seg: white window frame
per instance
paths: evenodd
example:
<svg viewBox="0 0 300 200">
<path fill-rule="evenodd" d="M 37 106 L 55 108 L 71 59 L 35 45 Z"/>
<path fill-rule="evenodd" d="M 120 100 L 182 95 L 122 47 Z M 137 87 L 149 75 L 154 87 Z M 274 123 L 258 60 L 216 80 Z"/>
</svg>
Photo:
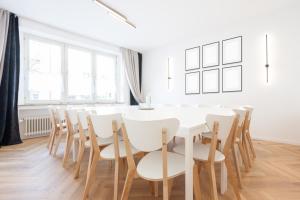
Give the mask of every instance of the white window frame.
<svg viewBox="0 0 300 200">
<path fill-rule="evenodd" d="M 108 103 L 112 104 L 119 103 L 125 103 L 123 102 L 119 102 L 120 98 L 118 94 L 121 94 L 120 89 L 121 91 L 121 86 L 118 82 L 121 78 L 121 71 L 120 55 L 111 53 L 104 52 L 80 46 L 54 40 L 26 33 L 25 32 L 23 37 L 24 43 L 24 76 L 24 105 L 45 105 L 54 104 L 52 105 L 59 104 L 104 104 Z M 28 85 L 29 87 L 29 40 L 34 40 L 50 44 L 54 44 L 60 46 L 62 50 L 61 61 L 61 72 L 63 80 L 63 85 L 61 97 L 61 100 L 30 100 Z M 90 100 L 72 100 L 68 98 L 68 65 L 67 54 L 68 48 L 79 49 L 77 50 L 85 51 L 91 53 L 92 62 L 92 80 L 91 84 L 92 92 Z M 96 56 L 100 54 L 101 55 L 116 57 L 116 73 L 115 80 L 116 90 L 115 99 L 111 100 L 99 99 L 96 98 L 96 90 L 95 86 L 96 76 Z"/>
</svg>

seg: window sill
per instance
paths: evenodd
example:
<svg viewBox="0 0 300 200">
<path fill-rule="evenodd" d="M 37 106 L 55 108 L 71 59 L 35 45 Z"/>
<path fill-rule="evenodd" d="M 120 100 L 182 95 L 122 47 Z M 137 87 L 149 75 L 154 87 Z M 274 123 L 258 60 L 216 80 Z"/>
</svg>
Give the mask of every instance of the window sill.
<svg viewBox="0 0 300 200">
<path fill-rule="evenodd" d="M 124 105 L 127 103 L 123 102 L 103 102 L 101 103 L 69 103 L 71 104 L 63 103 L 59 103 L 55 104 L 53 103 L 49 103 L 27 104 L 18 105 L 18 109 L 20 110 L 33 109 L 44 109 L 49 107 L 50 106 L 80 106 L 84 105 L 91 106 L 111 105 Z"/>
</svg>

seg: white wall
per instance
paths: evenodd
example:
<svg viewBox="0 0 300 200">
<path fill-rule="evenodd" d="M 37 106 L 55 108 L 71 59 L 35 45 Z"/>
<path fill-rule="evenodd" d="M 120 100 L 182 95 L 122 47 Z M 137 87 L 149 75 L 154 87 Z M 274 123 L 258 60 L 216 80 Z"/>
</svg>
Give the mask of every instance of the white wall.
<svg viewBox="0 0 300 200">
<path fill-rule="evenodd" d="M 249 104 L 254 106 L 255 110 L 253 114 L 252 131 L 252 137 L 273 141 L 295 144 L 300 144 L 300 77 L 300 28 L 299 23 L 300 15 L 299 8 L 293 8 L 275 13 L 271 16 L 256 16 L 250 20 L 245 20 L 243 24 L 237 24 L 224 28 L 219 27 L 214 30 L 203 28 L 203 33 L 193 38 L 187 37 L 171 44 L 155 49 L 144 52 L 143 57 L 143 90 L 146 95 L 152 95 L 152 103 L 186 103 L 219 104 L 227 105 L 238 104 Z M 243 92 L 239 93 L 202 94 L 198 95 L 185 95 L 185 74 L 184 55 L 185 49 L 221 40 L 240 35 L 243 35 Z M 174 90 L 168 93 L 167 86 L 167 60 L 169 56 L 173 57 L 175 70 L 174 79 Z M 267 32 L 269 36 L 269 43 L 270 83 L 266 85 L 265 54 L 265 35 Z"/>
</svg>

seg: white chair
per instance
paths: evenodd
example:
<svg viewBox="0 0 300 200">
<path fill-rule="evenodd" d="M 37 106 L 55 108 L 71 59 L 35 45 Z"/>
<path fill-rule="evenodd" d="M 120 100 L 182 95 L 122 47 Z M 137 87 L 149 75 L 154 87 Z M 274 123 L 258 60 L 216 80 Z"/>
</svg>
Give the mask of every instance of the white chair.
<svg viewBox="0 0 300 200">
<path fill-rule="evenodd" d="M 65 115 L 65 109 L 61 108 L 59 108 L 55 110 L 54 114 L 56 123 L 59 128 L 59 130 L 57 136 L 57 141 L 55 145 L 54 154 L 55 157 L 59 146 L 61 142 L 62 137 L 67 134 Z"/>
<path fill-rule="evenodd" d="M 247 118 L 245 123 L 245 127 L 243 131 L 244 131 L 243 135 L 245 136 L 245 140 L 244 140 L 248 158 L 249 164 L 250 168 L 251 166 L 251 159 L 250 150 L 253 158 L 254 160 L 256 157 L 256 155 L 254 147 L 251 136 L 250 130 L 250 126 L 252 115 L 254 108 L 252 106 L 246 105 L 248 106 L 243 106 L 249 113 L 248 117 Z"/>
<path fill-rule="evenodd" d="M 75 151 L 77 150 L 75 146 L 75 139 L 78 143 L 79 137 L 78 123 L 77 112 L 80 110 L 74 109 L 69 109 L 65 111 L 65 119 L 67 130 L 66 142 L 63 160 L 63 166 L 65 166 L 70 154 L 71 148 L 73 144 L 73 151 Z"/>
<path fill-rule="evenodd" d="M 86 149 L 91 147 L 91 141 L 89 140 L 88 123 L 87 119 L 89 115 L 89 112 L 85 111 L 80 111 L 78 112 L 77 113 L 78 125 L 79 135 L 79 139 L 74 141 L 76 144 L 78 141 L 78 151 L 75 168 L 74 177 L 75 179 L 79 177 L 80 169 L 81 164 L 85 150 Z M 113 137 L 106 138 L 102 138 L 96 137 L 96 140 L 98 145 L 100 149 L 104 147 L 113 143 Z"/>
<path fill-rule="evenodd" d="M 236 107 L 238 108 L 233 108 L 233 110 L 239 117 L 239 121 L 237 129 L 235 135 L 235 139 L 233 145 L 233 149 L 232 153 L 233 153 L 234 162 L 238 179 L 238 182 L 241 189 L 242 187 L 241 174 L 240 169 L 238 155 L 238 150 L 240 154 L 246 171 L 249 169 L 248 162 L 245 149 L 243 145 L 243 139 L 244 139 L 243 135 L 242 135 L 245 123 L 246 117 L 248 116 L 248 112 L 247 110 L 242 108 L 243 107 Z"/>
<path fill-rule="evenodd" d="M 48 145 L 47 145 L 49 149 L 49 154 L 53 153 L 52 152 L 53 147 L 55 146 L 55 142 L 58 136 L 60 129 L 60 127 L 58 121 L 56 117 L 56 110 L 53 108 L 49 108 L 49 114 L 51 125 L 51 131 L 49 136 Z"/>
<path fill-rule="evenodd" d="M 126 200 L 128 199 L 133 179 L 139 177 L 152 182 L 156 182 L 163 181 L 163 199 L 167 200 L 172 187 L 172 179 L 185 173 L 184 156 L 171 152 L 167 152 L 167 146 L 176 133 L 180 122 L 176 119 L 169 119 L 149 121 L 139 121 L 123 118 L 124 123 L 122 127 L 123 138 L 126 146 L 128 169 L 127 175 L 121 199 Z M 143 152 L 149 152 L 136 164 L 132 155 L 132 149 L 129 144 L 130 143 L 137 149 Z"/>
<path fill-rule="evenodd" d="M 193 155 L 199 169 L 195 171 L 201 170 L 202 165 L 204 165 L 208 171 L 210 179 L 211 196 L 213 200 L 218 199 L 215 172 L 214 163 L 220 163 L 225 162 L 231 183 L 232 183 L 235 193 L 238 199 L 240 199 L 240 195 L 235 178 L 234 177 L 234 173 L 231 162 L 228 158 L 230 155 L 232 147 L 238 121 L 238 117 L 235 115 L 230 115 L 226 116 L 209 114 L 206 118 L 207 126 L 210 131 L 212 140 L 211 144 L 194 143 L 193 148 Z M 183 143 L 176 145 L 173 149 L 173 151 L 184 155 L 185 151 L 185 147 Z M 218 139 L 221 141 L 221 151 L 215 150 Z"/>
<path fill-rule="evenodd" d="M 92 180 L 95 174 L 96 166 L 97 162 L 101 160 L 106 160 L 110 161 L 115 160 L 115 166 L 114 189 L 114 200 L 118 200 L 118 193 L 119 171 L 120 159 L 125 158 L 126 154 L 125 146 L 124 142 L 119 139 L 118 131 L 121 126 L 121 114 L 110 114 L 108 115 L 90 115 L 88 118 L 89 132 L 90 142 L 91 140 L 90 157 L 86 183 L 84 191 L 84 195 L 83 199 L 87 199 L 92 182 Z M 109 139 L 113 137 L 113 143 L 99 150 L 99 145 L 96 138 L 96 134 L 100 140 L 105 140 Z M 131 147 L 133 155 L 139 152 L 133 147 Z"/>
</svg>

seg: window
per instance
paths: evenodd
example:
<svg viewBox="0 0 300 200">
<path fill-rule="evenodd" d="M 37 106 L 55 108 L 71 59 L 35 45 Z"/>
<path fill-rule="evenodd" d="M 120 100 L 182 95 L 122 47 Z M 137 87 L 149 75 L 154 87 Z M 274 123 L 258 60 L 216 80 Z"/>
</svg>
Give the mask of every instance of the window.
<svg viewBox="0 0 300 200">
<path fill-rule="evenodd" d="M 92 57 L 90 52 L 80 50 L 72 48 L 68 48 L 67 52 L 68 72 L 68 99 L 71 100 L 91 100 L 92 96 Z"/>
<path fill-rule="evenodd" d="M 121 96 L 125 93 L 119 91 L 124 88 L 121 82 L 124 75 L 118 64 L 118 55 L 103 53 L 90 49 L 73 46 L 67 44 L 44 39 L 30 35 L 25 35 L 25 69 L 24 73 L 25 81 L 24 91 L 25 97 L 25 104 L 49 103 L 84 102 L 88 103 L 115 102 L 125 99 Z"/>
<path fill-rule="evenodd" d="M 60 100 L 62 91 L 62 76 L 61 72 L 62 64 L 62 47 L 55 44 L 51 44 L 36 40 L 29 39 L 28 66 L 28 97 L 30 101 L 41 101 L 46 100 L 50 101 L 55 100 Z"/>
<path fill-rule="evenodd" d="M 95 84 L 96 90 L 96 99 L 103 100 L 112 100 L 116 98 L 116 57 L 110 56 L 101 55 L 97 55 L 96 58 L 96 86 Z"/>
</svg>

